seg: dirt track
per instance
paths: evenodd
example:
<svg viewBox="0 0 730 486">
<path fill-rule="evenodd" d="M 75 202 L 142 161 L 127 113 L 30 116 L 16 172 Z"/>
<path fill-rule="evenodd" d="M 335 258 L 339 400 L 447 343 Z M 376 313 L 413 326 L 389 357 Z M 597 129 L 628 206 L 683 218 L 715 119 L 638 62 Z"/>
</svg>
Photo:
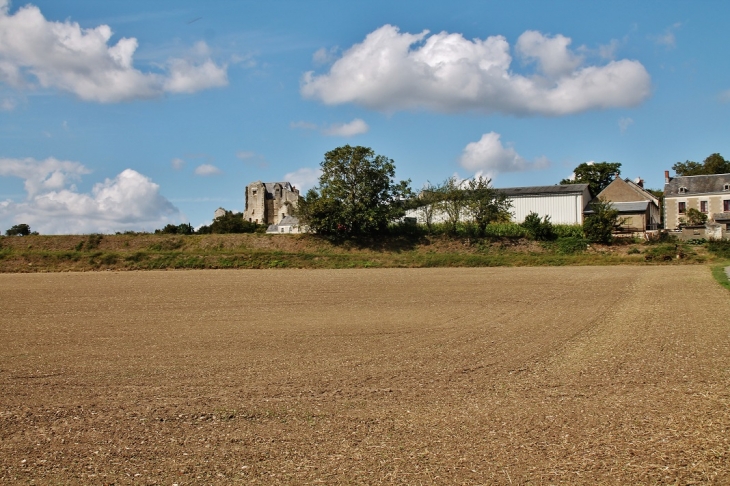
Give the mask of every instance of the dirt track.
<svg viewBox="0 0 730 486">
<path fill-rule="evenodd" d="M 730 483 L 730 297 L 702 266 L 612 267 L 299 271 L 213 271 L 0 275 L 0 482 L 120 484 L 292 483 L 585 484 Z"/>
</svg>

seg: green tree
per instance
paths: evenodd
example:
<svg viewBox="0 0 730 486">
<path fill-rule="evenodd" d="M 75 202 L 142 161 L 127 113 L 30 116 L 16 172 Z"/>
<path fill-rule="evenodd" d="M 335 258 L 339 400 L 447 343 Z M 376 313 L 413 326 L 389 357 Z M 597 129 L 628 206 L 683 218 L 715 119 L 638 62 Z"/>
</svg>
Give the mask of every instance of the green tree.
<svg viewBox="0 0 730 486">
<path fill-rule="evenodd" d="M 609 201 L 602 199 L 600 199 L 590 204 L 594 213 L 585 218 L 583 225 L 583 231 L 587 239 L 594 242 L 605 243 L 611 243 L 614 230 L 620 226 L 621 220 L 619 217 L 619 211 L 613 208 Z"/>
<path fill-rule="evenodd" d="M 371 236 L 386 231 L 389 223 L 405 215 L 405 202 L 411 195 L 410 180 L 395 182 L 395 165 L 393 160 L 381 155 L 376 155 L 372 149 L 368 147 L 344 145 L 326 153 L 321 164 L 322 173 L 317 187 L 309 191 L 300 203 L 297 213 L 302 223 L 308 225 L 311 231 L 328 236 L 349 237 Z"/>
<path fill-rule="evenodd" d="M 679 162 L 675 163 L 672 167 L 677 176 L 709 175 L 714 174 L 730 173 L 730 161 L 725 160 L 719 153 L 714 153 L 709 156 L 701 163 L 687 160 L 685 163 Z"/>
<path fill-rule="evenodd" d="M 256 231 L 259 225 L 255 223 L 247 221 L 243 219 L 243 214 L 239 212 L 235 213 L 231 211 L 225 211 L 225 214 L 215 219 L 211 225 L 205 225 L 200 227 L 197 232 L 200 234 L 217 234 L 240 233 L 252 233 Z M 181 225 L 176 227 L 176 233 L 181 234 L 187 234 L 184 229 L 180 227 L 186 225 Z M 183 229 L 183 232 L 179 231 Z"/>
<path fill-rule="evenodd" d="M 691 226 L 700 226 L 706 223 L 708 218 L 707 214 L 705 214 L 695 208 L 688 208 L 686 214 L 686 222 Z"/>
<path fill-rule="evenodd" d="M 439 185 L 434 185 L 428 182 L 418 194 L 417 197 L 412 200 L 412 205 L 420 215 L 426 226 L 429 233 L 431 233 L 433 228 L 433 219 L 438 210 L 438 206 L 443 198 L 443 188 Z"/>
<path fill-rule="evenodd" d="M 509 220 L 512 204 L 505 194 L 492 187 L 490 179 L 482 177 L 475 177 L 463 183 L 465 195 L 465 206 L 467 211 L 472 218 L 477 227 L 479 235 L 484 235 L 486 227 L 489 223 L 505 219 Z"/>
<path fill-rule="evenodd" d="M 621 163 L 616 162 L 612 163 L 604 162 L 598 163 L 582 163 L 574 169 L 575 179 L 564 179 L 560 181 L 560 185 L 567 184 L 589 184 L 589 191 L 594 198 L 617 177 L 620 175 L 620 171 Z"/>
<path fill-rule="evenodd" d="M 441 200 L 436 205 L 437 210 L 444 214 L 449 233 L 456 234 L 458 225 L 464 213 L 467 203 L 467 195 L 458 179 L 454 176 L 447 178 L 440 187 Z"/>
<path fill-rule="evenodd" d="M 31 234 L 30 226 L 27 224 L 18 224 L 11 227 L 10 229 L 6 230 L 6 236 L 27 236 Z"/>
</svg>

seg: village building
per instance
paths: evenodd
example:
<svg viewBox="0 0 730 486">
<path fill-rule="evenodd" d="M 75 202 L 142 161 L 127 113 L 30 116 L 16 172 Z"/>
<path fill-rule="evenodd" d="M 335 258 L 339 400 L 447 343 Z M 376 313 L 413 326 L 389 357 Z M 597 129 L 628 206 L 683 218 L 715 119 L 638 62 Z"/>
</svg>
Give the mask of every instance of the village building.
<svg viewBox="0 0 730 486">
<path fill-rule="evenodd" d="M 306 229 L 301 226 L 297 217 L 293 216 L 286 216 L 277 224 L 272 224 L 268 226 L 266 233 L 271 234 L 297 234 L 306 232 Z"/>
<path fill-rule="evenodd" d="M 620 232 L 627 234 L 644 233 L 648 231 L 654 231 L 659 229 L 661 220 L 660 204 L 657 198 L 643 188 L 643 179 L 639 178 L 633 181 L 616 177 L 597 197 L 610 203 L 611 207 L 619 212 L 620 226 Z M 589 215 L 594 212 L 589 208 L 584 214 Z"/>
<path fill-rule="evenodd" d="M 510 214 L 512 222 L 522 223 L 531 212 L 538 214 L 541 218 L 548 216 L 552 224 L 579 225 L 583 223 L 583 214 L 591 199 L 588 184 L 568 184 L 564 185 L 537 186 L 502 188 L 495 189 L 504 194 L 511 203 Z M 414 220 L 418 223 L 425 224 L 423 212 L 418 209 L 411 209 L 406 212 L 406 220 Z M 447 217 L 443 211 L 438 211 L 433 215 L 432 222 L 439 223 L 446 221 Z M 465 221 L 472 219 L 466 210 L 461 219 Z"/>
<path fill-rule="evenodd" d="M 245 209 L 243 215 L 244 220 L 260 224 L 277 225 L 288 216 L 292 216 L 300 197 L 299 191 L 288 182 L 266 182 L 256 181 L 246 186 L 245 195 Z"/>
<path fill-rule="evenodd" d="M 512 204 L 511 212 L 513 222 L 522 223 L 530 213 L 537 213 L 541 218 L 547 216 L 553 224 L 578 225 L 583 223 L 583 214 L 591 198 L 588 184 L 566 184 L 562 185 L 516 187 L 508 188 L 497 188 L 499 192 L 505 194 Z"/>
<path fill-rule="evenodd" d="M 687 225 L 686 213 L 689 209 L 693 208 L 708 216 L 707 223 L 701 228 L 688 228 L 682 236 L 694 238 L 730 238 L 730 173 L 721 174 L 669 177 L 669 171 L 665 171 L 664 208 L 665 229 L 679 229 Z"/>
</svg>

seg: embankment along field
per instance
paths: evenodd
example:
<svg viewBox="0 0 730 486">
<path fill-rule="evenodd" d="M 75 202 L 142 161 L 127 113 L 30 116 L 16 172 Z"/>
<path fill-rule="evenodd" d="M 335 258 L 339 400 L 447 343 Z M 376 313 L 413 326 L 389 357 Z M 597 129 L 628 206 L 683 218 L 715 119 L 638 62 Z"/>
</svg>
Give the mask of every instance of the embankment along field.
<svg viewBox="0 0 730 486">
<path fill-rule="evenodd" d="M 611 267 L 115 272 L 0 275 L 0 481 L 7 483 L 64 484 L 314 484 L 729 484 L 730 476 L 730 299 L 704 266 L 621 266 Z"/>
</svg>

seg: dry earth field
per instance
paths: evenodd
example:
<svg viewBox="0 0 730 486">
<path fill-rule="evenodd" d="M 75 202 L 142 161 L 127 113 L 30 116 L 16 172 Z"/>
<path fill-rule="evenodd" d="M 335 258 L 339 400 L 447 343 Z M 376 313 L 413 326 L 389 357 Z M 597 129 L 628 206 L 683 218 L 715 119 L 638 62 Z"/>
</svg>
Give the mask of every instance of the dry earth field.
<svg viewBox="0 0 730 486">
<path fill-rule="evenodd" d="M 621 267 L 133 272 L 0 274 L 0 481 L 8 483 L 63 484 L 381 484 L 730 484 L 730 297 L 703 266 Z"/>
</svg>

